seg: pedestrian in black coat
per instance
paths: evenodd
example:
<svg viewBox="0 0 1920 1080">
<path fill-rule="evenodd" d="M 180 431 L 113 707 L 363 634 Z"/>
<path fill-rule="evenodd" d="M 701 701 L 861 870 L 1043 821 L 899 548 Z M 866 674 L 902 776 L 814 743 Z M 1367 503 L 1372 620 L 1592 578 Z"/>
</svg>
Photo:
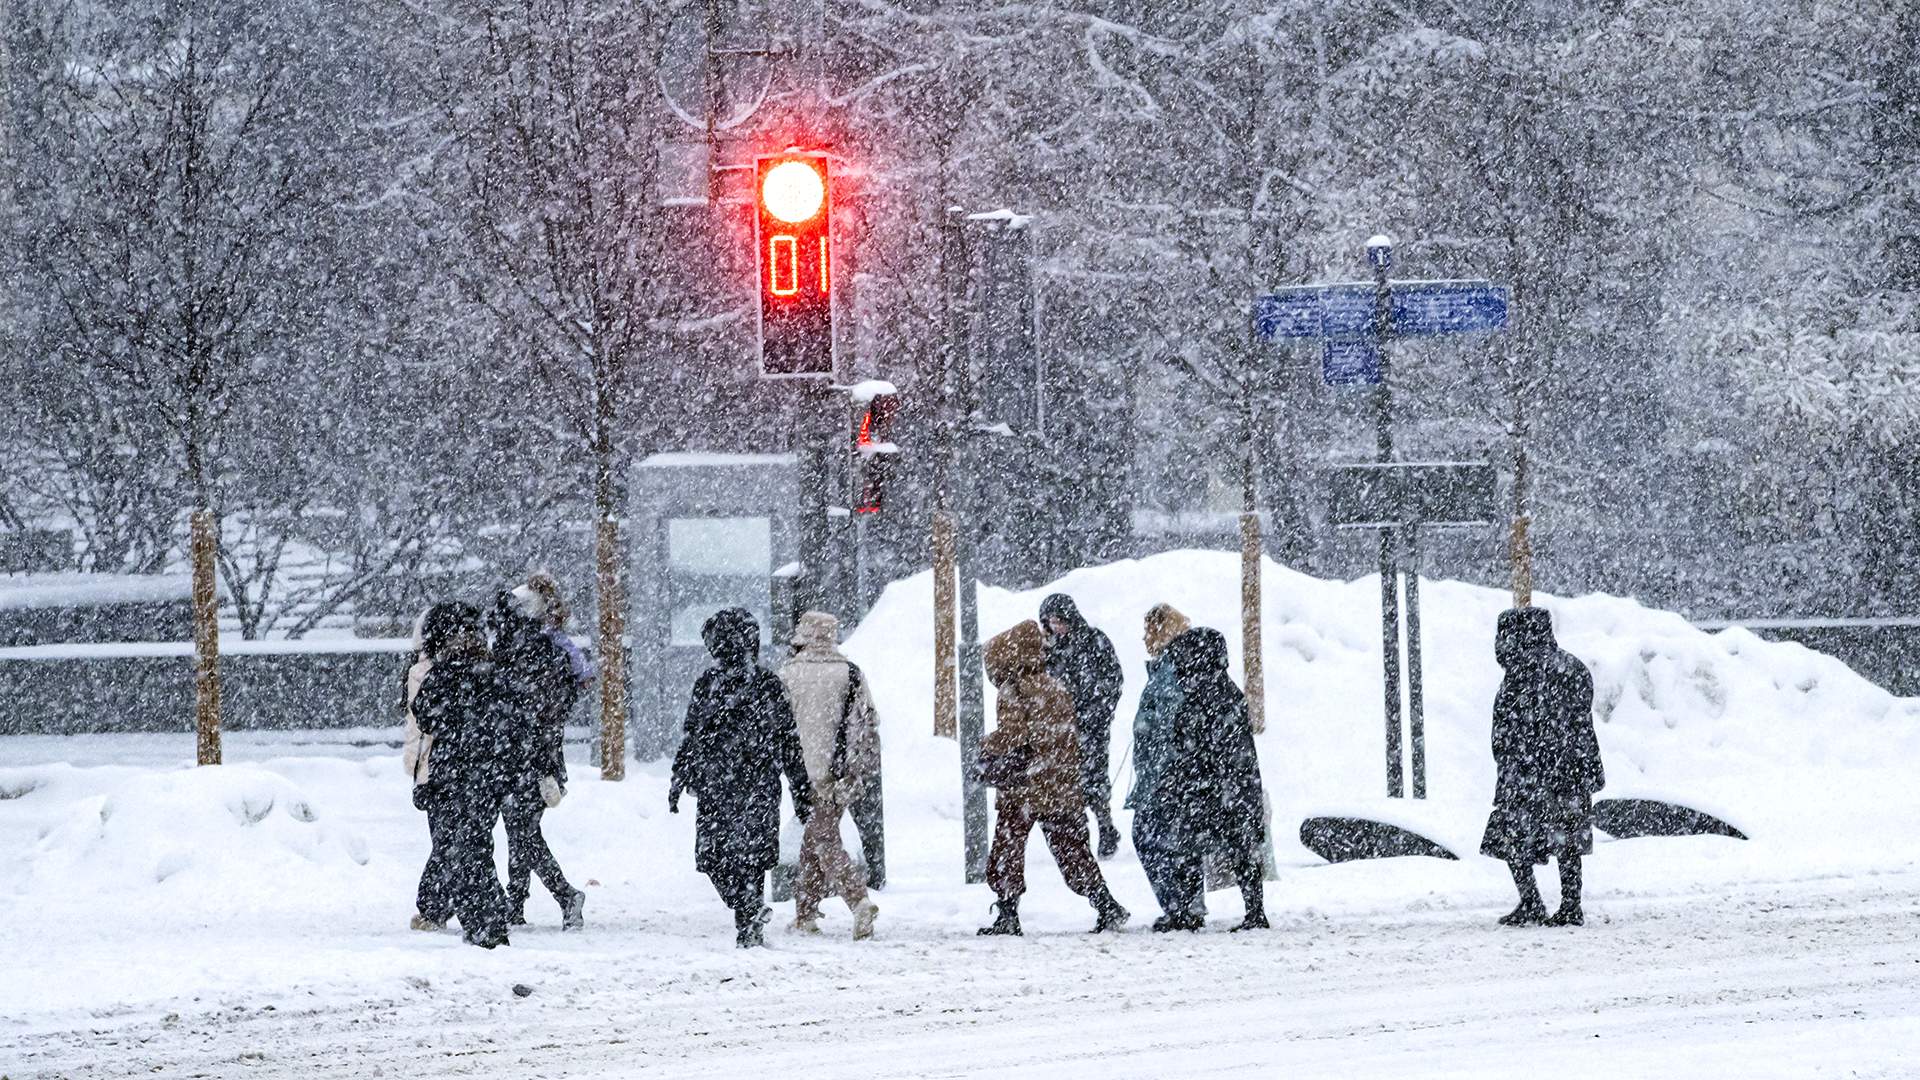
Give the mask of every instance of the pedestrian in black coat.
<svg viewBox="0 0 1920 1080">
<path fill-rule="evenodd" d="M 419 731 L 432 739 L 431 770 L 420 799 L 427 805 L 430 820 L 440 823 L 445 888 L 453 910 L 461 922 L 466 942 L 488 948 L 508 944 L 506 901 L 494 868 L 492 828 L 514 783 L 526 766 L 527 749 L 516 714 L 520 705 L 512 687 L 500 675 L 488 656 L 480 612 L 467 604 L 437 604 L 427 616 L 423 637 L 434 644 L 433 663 L 412 703 Z"/>
<path fill-rule="evenodd" d="M 1499 619 L 1494 652 L 1506 672 L 1493 708 L 1492 751 L 1498 773 L 1493 807 L 1481 845 L 1481 853 L 1507 862 L 1521 898 L 1517 909 L 1501 920 L 1504 925 L 1583 925 L 1581 857 L 1592 852 L 1592 795 L 1604 786 L 1604 775 L 1592 714 L 1593 688 L 1590 672 L 1582 662 L 1557 646 L 1549 613 L 1539 607 L 1507 610 Z M 1562 902 L 1558 913 L 1547 915 L 1532 868 L 1551 858 L 1559 858 Z"/>
<path fill-rule="evenodd" d="M 1098 827 L 1098 852 L 1103 859 L 1116 853 L 1120 837 L 1112 819 L 1109 767 L 1111 727 L 1124 685 L 1123 670 L 1108 636 L 1088 623 L 1070 596 L 1055 593 L 1044 600 L 1040 610 L 1042 627 L 1046 630 L 1048 673 L 1064 686 L 1073 701 L 1081 747 L 1083 790 Z"/>
<path fill-rule="evenodd" d="M 710 877 L 721 898 L 734 912 L 739 947 L 763 945 L 763 929 L 772 912 L 763 902 L 764 875 L 778 863 L 781 795 L 780 778 L 785 773 L 799 819 L 806 822 L 811 808 L 811 790 L 793 712 L 781 679 L 758 663 L 760 627 L 748 611 L 737 608 L 717 612 L 703 627 L 703 640 L 716 663 L 696 681 L 687 715 L 684 737 L 673 766 L 668 808 L 677 814 L 681 792 L 690 790 L 697 799 L 695 867 Z"/>
<path fill-rule="evenodd" d="M 532 877 L 537 875 L 562 909 L 564 931 L 582 930 L 585 894 L 569 884 L 543 833 L 542 824 L 547 792 L 562 793 L 566 777 L 564 750 L 565 725 L 579 693 L 570 657 L 523 604 L 539 600 L 532 593 L 500 593 L 488 618 L 493 634 L 493 658 L 502 677 L 510 684 L 521 711 L 517 718 L 529 749 L 526 765 L 515 779 L 502 811 L 509 849 L 506 889 L 509 924 L 523 926 Z"/>
<path fill-rule="evenodd" d="M 1267 929 L 1261 856 L 1264 839 L 1264 801 L 1259 762 L 1244 693 L 1231 677 L 1227 642 L 1218 631 L 1203 627 L 1187 631 L 1170 642 L 1164 653 L 1177 672 L 1180 699 L 1163 755 L 1158 798 L 1168 806 L 1176 848 L 1174 882 L 1179 901 L 1163 928 L 1195 930 L 1204 924 L 1203 906 L 1205 858 L 1215 849 L 1222 852 L 1236 874 L 1245 905 L 1245 918 L 1236 930 Z"/>
</svg>

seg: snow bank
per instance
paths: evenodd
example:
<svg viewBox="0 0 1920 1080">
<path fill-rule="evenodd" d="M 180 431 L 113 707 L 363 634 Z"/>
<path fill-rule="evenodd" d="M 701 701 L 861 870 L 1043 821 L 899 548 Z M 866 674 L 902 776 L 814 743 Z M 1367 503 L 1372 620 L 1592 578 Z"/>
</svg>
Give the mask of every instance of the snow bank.
<svg viewBox="0 0 1920 1080">
<path fill-rule="evenodd" d="M 1669 798 L 1718 814 L 1756 838 L 1757 851 L 1741 854 L 1716 841 L 1733 862 L 1791 854 L 1810 863 L 1871 861 L 1893 837 L 1920 825 L 1901 766 L 1920 750 L 1920 701 L 1895 698 L 1834 659 L 1796 644 L 1767 642 L 1740 628 L 1711 634 L 1626 598 L 1597 595 L 1574 599 L 1538 598 L 1552 612 L 1563 645 L 1593 668 L 1597 721 L 1611 795 Z M 1495 779 L 1489 752 L 1491 703 L 1502 673 L 1492 657 L 1493 627 L 1509 598 L 1502 592 L 1449 581 L 1422 582 L 1429 800 L 1426 806 L 1384 800 L 1385 747 L 1379 648 L 1378 577 L 1342 582 L 1313 578 L 1268 561 L 1264 570 L 1264 650 L 1269 730 L 1258 740 L 1284 858 L 1311 859 L 1294 837 L 1299 820 L 1320 813 L 1371 813 L 1420 828 L 1465 854 L 1474 853 Z M 1113 639 L 1127 674 L 1126 696 L 1112 737 L 1117 793 L 1125 792 L 1132 711 L 1144 681 L 1143 617 L 1150 606 L 1165 601 L 1226 636 L 1238 671 L 1241 652 L 1238 555 L 1190 550 L 1076 571 L 1048 586 L 1021 594 L 983 587 L 980 601 L 983 638 L 1036 613 L 1045 594 L 1065 591 Z M 956 815 L 957 746 L 931 734 L 932 574 L 892 584 L 846 647 L 871 675 L 886 742 L 890 805 L 900 794 L 924 801 L 935 816 Z"/>
<path fill-rule="evenodd" d="M 213 919 L 281 907 L 291 900 L 303 904 L 335 900 L 354 889 L 369 862 L 368 847 L 357 833 L 335 827 L 319 802 L 281 774 L 253 765 L 160 771 L 76 769 L 64 764 L 0 770 L 0 797 L 22 807 L 29 800 L 61 807 L 36 844 L 0 866 L 0 886 L 24 899 L 64 905 L 83 897 L 91 904 L 160 906 Z"/>
</svg>

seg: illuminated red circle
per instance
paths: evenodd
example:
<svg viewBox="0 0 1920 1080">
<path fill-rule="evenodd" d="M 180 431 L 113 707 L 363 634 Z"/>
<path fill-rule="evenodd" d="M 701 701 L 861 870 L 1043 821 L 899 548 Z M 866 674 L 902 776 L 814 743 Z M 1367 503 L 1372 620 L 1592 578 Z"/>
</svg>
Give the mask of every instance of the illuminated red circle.
<svg viewBox="0 0 1920 1080">
<path fill-rule="evenodd" d="M 774 166 L 765 173 L 762 188 L 763 203 L 770 214 L 782 221 L 790 223 L 804 222 L 818 214 L 824 203 L 825 189 L 821 174 L 807 162 L 789 159 Z"/>
</svg>

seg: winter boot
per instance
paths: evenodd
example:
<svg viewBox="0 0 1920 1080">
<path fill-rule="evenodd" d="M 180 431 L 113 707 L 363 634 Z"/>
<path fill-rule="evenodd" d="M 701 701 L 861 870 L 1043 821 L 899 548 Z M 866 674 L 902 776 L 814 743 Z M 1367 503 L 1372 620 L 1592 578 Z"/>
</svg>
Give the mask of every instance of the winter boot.
<svg viewBox="0 0 1920 1080">
<path fill-rule="evenodd" d="M 993 923 L 976 931 L 979 936 L 1022 936 L 1023 932 L 1018 913 L 1018 898 L 1000 900 L 993 905 L 996 915 Z"/>
<path fill-rule="evenodd" d="M 821 916 L 817 913 L 798 914 L 789 928 L 793 932 L 810 936 L 820 934 L 821 930 L 818 921 Z"/>
<path fill-rule="evenodd" d="M 507 906 L 506 921 L 509 926 L 523 926 L 527 925 L 525 910 L 528 894 L 520 891 L 509 891 L 507 898 Z"/>
<path fill-rule="evenodd" d="M 1197 914 L 1188 913 L 1179 915 L 1164 915 L 1156 919 L 1152 925 L 1152 931 L 1158 933 L 1181 932 L 1195 932 L 1203 929 L 1205 925 L 1205 917 Z"/>
<path fill-rule="evenodd" d="M 497 927 L 464 932 L 463 940 L 468 944 L 491 950 L 497 947 L 510 945 L 509 935 L 505 926 Z"/>
<path fill-rule="evenodd" d="M 410 929 L 415 931 L 432 932 L 438 932 L 445 929 L 444 921 L 438 921 L 421 914 L 417 914 L 410 920 Z"/>
<path fill-rule="evenodd" d="M 772 918 L 772 909 L 762 905 L 757 911 L 746 909 L 735 912 L 737 932 L 735 945 L 740 948 L 751 948 L 765 946 L 764 931 L 765 926 Z"/>
<path fill-rule="evenodd" d="M 1270 925 L 1264 909 L 1264 881 L 1258 878 L 1250 882 L 1243 880 L 1242 889 L 1245 913 L 1242 923 L 1233 928 L 1233 932 L 1270 929 Z"/>
<path fill-rule="evenodd" d="M 1117 852 L 1120 841 L 1120 835 L 1112 820 L 1111 813 L 1096 807 L 1094 811 L 1098 827 L 1098 842 L 1097 855 L 1102 860 L 1112 858 Z"/>
<path fill-rule="evenodd" d="M 1118 903 L 1104 884 L 1092 899 L 1098 918 L 1092 933 L 1118 931 L 1126 925 L 1130 918 L 1130 913 Z"/>
<path fill-rule="evenodd" d="M 852 908 L 854 920 L 853 939 L 857 941 L 870 939 L 873 935 L 875 922 L 879 913 L 878 906 L 868 898 Z"/>
<path fill-rule="evenodd" d="M 1584 926 L 1584 915 L 1581 902 L 1578 898 L 1563 901 L 1558 911 L 1550 917 L 1544 919 L 1542 924 L 1552 927 L 1577 927 Z"/>
<path fill-rule="evenodd" d="M 1537 896 L 1529 899 L 1522 899 L 1514 911 L 1498 920 L 1501 925 L 1511 927 L 1541 926 L 1547 922 L 1547 912 Z"/>
<path fill-rule="evenodd" d="M 584 891 L 575 889 L 566 901 L 562 903 L 563 931 L 580 931 L 584 929 L 584 905 L 587 897 Z"/>
</svg>

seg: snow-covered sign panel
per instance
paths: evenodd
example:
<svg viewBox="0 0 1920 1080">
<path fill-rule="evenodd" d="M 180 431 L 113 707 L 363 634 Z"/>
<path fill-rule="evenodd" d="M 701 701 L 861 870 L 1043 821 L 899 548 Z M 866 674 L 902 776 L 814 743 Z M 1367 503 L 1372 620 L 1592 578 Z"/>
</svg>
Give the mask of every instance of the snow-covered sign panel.
<svg viewBox="0 0 1920 1080">
<path fill-rule="evenodd" d="M 1478 525 L 1492 522 L 1497 512 L 1497 474 L 1492 464 L 1475 462 L 1391 463 L 1348 464 L 1331 470 L 1328 509 L 1330 522 L 1338 528 L 1389 528 L 1404 525 Z"/>
<path fill-rule="evenodd" d="M 1255 300 L 1255 329 L 1265 338 L 1323 339 L 1323 380 L 1330 385 L 1374 385 L 1382 379 L 1376 332 L 1378 293 L 1375 283 L 1345 282 L 1283 289 Z M 1396 336 L 1422 337 L 1496 331 L 1507 326 L 1510 289 L 1481 280 L 1390 281 L 1391 333 Z"/>
</svg>

